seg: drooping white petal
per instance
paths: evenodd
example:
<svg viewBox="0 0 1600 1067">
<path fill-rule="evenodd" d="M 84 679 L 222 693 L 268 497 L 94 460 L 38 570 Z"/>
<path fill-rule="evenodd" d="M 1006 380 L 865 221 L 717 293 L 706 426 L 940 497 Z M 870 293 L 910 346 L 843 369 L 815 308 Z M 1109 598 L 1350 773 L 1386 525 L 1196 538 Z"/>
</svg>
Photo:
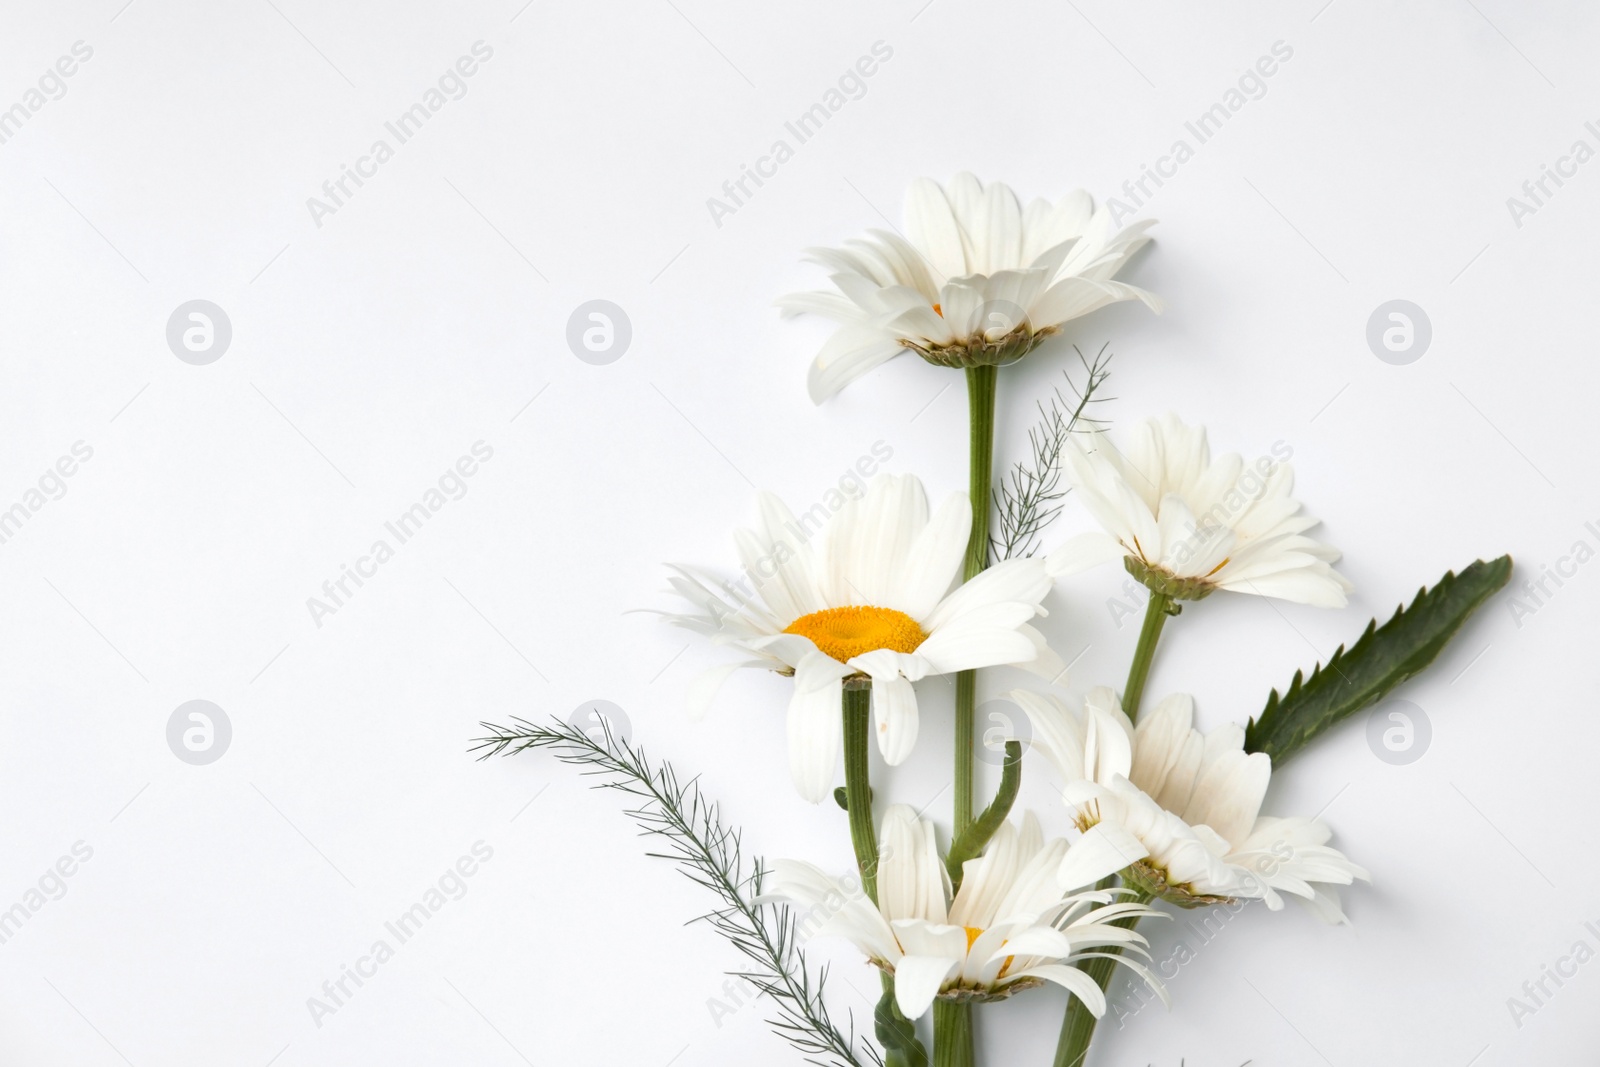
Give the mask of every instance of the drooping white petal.
<svg viewBox="0 0 1600 1067">
<path fill-rule="evenodd" d="M 911 682 L 896 674 L 874 679 L 872 685 L 872 703 L 877 744 L 886 764 L 896 766 L 908 759 L 916 740 L 919 726 L 917 699 Z"/>
<path fill-rule="evenodd" d="M 815 358 L 808 373 L 807 389 L 813 403 L 820 404 L 866 373 L 904 351 L 903 347 L 895 338 L 885 335 L 881 329 L 868 325 L 847 325 L 834 334 Z"/>
<path fill-rule="evenodd" d="M 952 958 L 906 955 L 895 965 L 894 980 L 896 1002 L 901 1012 L 909 1019 L 920 1018 L 930 1007 L 941 986 L 959 967 L 961 958 Z"/>
<path fill-rule="evenodd" d="M 852 941 L 870 958 L 892 965 L 900 955 L 898 944 L 891 929 L 862 891 L 859 882 L 833 878 L 809 863 L 781 858 L 770 861 L 763 883 L 765 889 L 752 903 L 761 904 L 782 901 L 796 905 L 800 913 L 797 930 L 803 938 L 838 936 Z"/>
<path fill-rule="evenodd" d="M 1122 708 L 1115 692 L 1108 687 L 1096 687 L 1085 697 L 1084 740 L 1085 775 L 1095 782 L 1109 783 L 1117 776 L 1126 776 L 1131 769 L 1133 728 Z"/>
<path fill-rule="evenodd" d="M 1044 979 L 1061 986 L 1083 1003 L 1092 1016 L 1098 1019 L 1103 1015 L 1107 1007 L 1105 996 L 1096 981 L 1084 971 L 1076 967 L 1057 964 L 1045 964 L 1020 972 L 1017 977 L 1035 977 Z"/>
<path fill-rule="evenodd" d="M 1015 664 L 1023 669 L 1032 673 L 1052 684 L 1066 685 L 1068 665 L 1048 644 L 1043 634 L 1032 625 L 1024 624 L 1016 628 L 1034 645 L 1036 652 L 1034 658 Z"/>
<path fill-rule="evenodd" d="M 819 651 L 808 655 L 797 668 L 788 715 L 788 745 L 791 773 L 796 788 L 806 800 L 818 804 L 829 797 L 842 750 L 842 678 L 850 669 Z"/>
</svg>

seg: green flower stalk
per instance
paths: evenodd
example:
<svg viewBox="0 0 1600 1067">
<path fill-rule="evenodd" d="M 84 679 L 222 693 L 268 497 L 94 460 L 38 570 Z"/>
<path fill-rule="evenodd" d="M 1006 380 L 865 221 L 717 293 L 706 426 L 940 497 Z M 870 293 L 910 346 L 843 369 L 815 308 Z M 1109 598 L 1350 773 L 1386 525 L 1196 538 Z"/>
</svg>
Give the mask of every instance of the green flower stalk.
<svg viewBox="0 0 1600 1067">
<path fill-rule="evenodd" d="M 969 407 L 969 495 L 973 518 L 963 570 L 963 580 L 968 582 L 987 567 L 989 554 L 989 504 L 993 462 L 994 415 L 997 389 L 998 367 L 976 366 L 966 370 Z M 956 686 L 954 793 L 954 820 L 957 835 L 965 830 L 973 819 L 973 781 L 975 750 L 975 706 L 976 670 L 958 672 Z"/>
</svg>

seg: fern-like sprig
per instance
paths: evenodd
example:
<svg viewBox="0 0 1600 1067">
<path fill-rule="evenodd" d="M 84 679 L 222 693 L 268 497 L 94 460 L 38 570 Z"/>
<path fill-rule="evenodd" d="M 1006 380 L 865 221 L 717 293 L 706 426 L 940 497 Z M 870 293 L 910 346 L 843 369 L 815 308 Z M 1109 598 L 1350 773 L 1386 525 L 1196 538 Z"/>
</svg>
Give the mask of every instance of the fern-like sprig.
<svg viewBox="0 0 1600 1067">
<path fill-rule="evenodd" d="M 1039 403 L 1040 420 L 1029 432 L 1029 455 L 1015 464 L 992 494 L 997 510 L 996 532 L 991 537 L 991 553 L 996 561 L 1031 555 L 1037 550 L 1043 530 L 1059 516 L 1067 489 L 1061 486 L 1061 452 L 1071 434 L 1101 429 L 1104 422 L 1089 415 L 1090 405 L 1110 398 L 1095 396 L 1109 376 L 1110 355 L 1104 345 L 1092 360 L 1074 346 L 1085 372 L 1083 385 L 1074 382 L 1071 373 L 1062 372 L 1073 395 L 1070 399 L 1058 387 L 1050 399 Z"/>
<path fill-rule="evenodd" d="M 744 858 L 739 831 L 723 823 L 718 804 L 705 798 L 696 779 L 681 782 L 669 762 L 652 765 L 643 751 L 605 726 L 599 741 L 574 725 L 556 720 L 541 726 L 516 717 L 510 726 L 480 723 L 489 733 L 471 746 L 484 758 L 541 749 L 602 779 L 595 787 L 620 791 L 638 802 L 625 812 L 637 821 L 643 833 L 665 841 L 665 851 L 648 854 L 673 861 L 684 875 L 719 898 L 723 906 L 691 921 L 705 921 L 752 963 L 752 970 L 729 973 L 752 984 L 774 1002 L 778 1013 L 766 1023 L 817 1067 L 863 1067 L 852 1017 L 843 1032 L 832 1020 L 822 994 L 828 973 L 825 966 L 813 978 L 798 940 L 797 918 L 787 906 L 773 903 L 757 904 L 763 873 L 762 863 Z M 884 1062 L 875 1048 L 863 1041 L 860 1046 L 869 1062 L 878 1067 Z"/>
</svg>

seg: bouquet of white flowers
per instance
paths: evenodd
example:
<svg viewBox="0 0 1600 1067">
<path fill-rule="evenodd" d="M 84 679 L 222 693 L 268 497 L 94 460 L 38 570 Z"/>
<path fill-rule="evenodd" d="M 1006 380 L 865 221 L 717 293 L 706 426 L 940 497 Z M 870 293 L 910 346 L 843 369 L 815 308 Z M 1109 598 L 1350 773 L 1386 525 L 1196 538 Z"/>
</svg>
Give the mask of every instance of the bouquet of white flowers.
<svg viewBox="0 0 1600 1067">
<path fill-rule="evenodd" d="M 970 414 L 969 490 L 932 507 L 918 478 L 884 474 L 818 524 L 798 521 L 776 494 L 760 495 L 755 526 L 734 536 L 748 582 L 733 584 L 695 567 L 674 567 L 670 585 L 688 606 L 664 617 L 738 656 L 704 673 L 686 693 L 691 715 L 705 715 L 724 679 L 745 667 L 790 677 L 787 767 L 800 800 L 842 807 L 857 868 L 835 873 L 798 859 L 748 862 L 714 804 L 609 729 L 598 739 L 566 723 L 490 725 L 486 753 L 545 748 L 636 798 L 633 814 L 720 903 L 706 918 L 751 961 L 745 977 L 776 1003 L 775 1029 L 816 1064 L 973 1065 L 973 1006 L 1054 984 L 1069 994 L 1054 1067 L 1082 1065 L 1118 966 L 1166 998 L 1137 924 L 1164 911 L 1259 901 L 1276 911 L 1292 898 L 1329 923 L 1345 921 L 1338 892 L 1369 873 L 1329 844 L 1333 831 L 1317 818 L 1262 813 L 1270 775 L 1305 745 L 1429 665 L 1475 609 L 1510 579 L 1509 556 L 1451 573 L 1267 702 L 1255 719 L 1197 731 L 1192 698 L 1175 692 L 1145 708 L 1144 687 L 1168 619 L 1219 590 L 1339 609 L 1351 588 L 1296 497 L 1287 457 L 1212 456 L 1205 430 L 1166 414 L 1113 436 L 1091 411 L 1107 375 L 1105 352 L 1083 361 L 1084 381 L 1044 402 L 1029 452 L 993 486 L 995 405 L 1000 369 L 1028 357 L 1075 320 L 1113 302 L 1136 300 L 1159 312 L 1158 298 L 1115 277 L 1148 241 L 1148 221 L 1119 227 L 1082 192 L 1024 206 L 1009 188 L 960 175 L 946 187 L 921 179 L 908 192 L 904 233 L 880 231 L 809 256 L 830 272 L 830 288 L 782 298 L 785 312 L 824 315 L 840 324 L 811 364 L 809 392 L 819 404 L 891 357 L 907 352 L 965 374 Z M 1034 624 L 1058 577 L 1116 562 L 1149 592 L 1122 691 L 1102 685 L 1066 698 L 1066 667 Z M 1007 664 L 1033 672 L 1042 686 L 1009 694 L 1027 716 L 1026 738 L 1048 766 L 1076 834 L 1048 840 L 1032 812 L 1011 818 L 1021 779 L 1024 737 L 1007 738 L 999 789 L 981 810 L 974 796 L 976 672 Z M 795 910 L 807 916 L 804 934 L 848 939 L 882 976 L 873 1040 L 832 1022 L 825 997 L 826 973 L 807 969 Z M 922 754 L 953 751 L 951 821 L 941 828 L 868 779 L 872 743 L 890 769 Z M 956 708 L 952 737 L 925 737 L 915 682 L 953 674 Z M 1101 529 L 1039 552 L 1069 490 Z"/>
</svg>

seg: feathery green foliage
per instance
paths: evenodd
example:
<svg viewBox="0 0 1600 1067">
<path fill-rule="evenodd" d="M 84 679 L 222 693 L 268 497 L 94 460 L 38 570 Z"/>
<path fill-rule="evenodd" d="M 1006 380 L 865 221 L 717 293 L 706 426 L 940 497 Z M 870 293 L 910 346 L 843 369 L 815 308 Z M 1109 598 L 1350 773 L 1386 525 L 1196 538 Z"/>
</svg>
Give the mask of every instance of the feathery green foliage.
<svg viewBox="0 0 1600 1067">
<path fill-rule="evenodd" d="M 471 746 L 484 758 L 541 749 L 602 779 L 594 787 L 617 790 L 637 802 L 626 813 L 637 821 L 644 834 L 664 840 L 666 851 L 648 855 L 673 861 L 687 878 L 718 896 L 723 906 L 692 921 L 705 921 L 752 962 L 752 970 L 729 973 L 753 984 L 777 1005 L 777 1016 L 767 1020 L 769 1026 L 818 1067 L 861 1067 L 853 1021 L 842 1032 L 832 1020 L 822 994 L 828 971 L 823 967 L 813 979 L 798 941 L 797 918 L 785 904 L 752 903 L 760 894 L 763 869 L 759 861 L 745 861 L 739 832 L 723 823 L 717 803 L 706 800 L 696 780 L 680 781 L 669 763 L 651 764 L 643 751 L 606 728 L 600 741 L 573 725 L 556 720 L 541 726 L 516 717 L 511 726 L 479 723 L 489 733 Z M 875 1049 L 862 1041 L 866 1058 L 877 1067 L 884 1062 Z"/>
<path fill-rule="evenodd" d="M 992 496 L 998 510 L 995 535 L 990 538 L 991 552 L 996 561 L 1031 555 L 1037 550 L 1043 530 L 1059 516 L 1067 489 L 1061 486 L 1060 453 L 1071 433 L 1102 429 L 1104 423 L 1088 414 L 1090 405 L 1107 399 L 1095 395 L 1109 377 L 1110 356 L 1104 345 L 1091 361 L 1078 351 L 1086 376 L 1081 387 L 1064 371 L 1074 397 L 1069 400 L 1058 387 L 1048 402 L 1039 402 L 1040 422 L 1029 431 L 1030 456 L 1014 465 Z"/>
</svg>

